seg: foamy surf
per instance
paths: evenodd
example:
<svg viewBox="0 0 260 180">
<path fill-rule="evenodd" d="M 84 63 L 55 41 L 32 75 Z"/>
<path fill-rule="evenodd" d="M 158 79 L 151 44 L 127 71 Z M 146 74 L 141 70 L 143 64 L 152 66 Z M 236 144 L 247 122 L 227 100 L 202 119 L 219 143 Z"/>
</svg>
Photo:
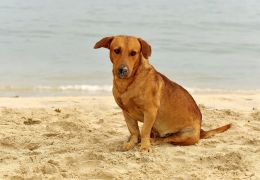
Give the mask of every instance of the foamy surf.
<svg viewBox="0 0 260 180">
<path fill-rule="evenodd" d="M 25 87 L 5 86 L 0 87 L 0 96 L 67 96 L 88 95 L 108 95 L 112 94 L 112 85 L 86 85 L 82 84 L 84 85 L 69 85 L 51 86 L 41 85 L 29 87 Z"/>
<path fill-rule="evenodd" d="M 70 91 L 80 91 L 97 92 L 111 92 L 112 90 L 112 85 L 64 85 L 60 86 L 38 86 L 35 88 L 33 89 L 38 90 L 49 90 Z"/>
<path fill-rule="evenodd" d="M 112 95 L 112 85 L 105 85 L 85 84 L 77 84 L 73 85 L 61 85 L 51 86 L 41 85 L 29 87 L 25 86 L 21 87 L 9 86 L 0 86 L 0 96 L 50 96 L 54 95 L 56 96 L 87 95 Z M 230 93 L 245 94 L 253 94 L 260 93 L 260 89 L 243 90 L 239 89 L 223 89 L 201 88 L 185 88 L 192 94 L 226 94 Z"/>
<path fill-rule="evenodd" d="M 251 94 L 260 93 L 260 89 L 250 89 L 246 90 L 242 89 L 221 89 L 205 88 L 187 88 L 188 91 L 192 94 L 201 94 L 199 93 L 204 94 L 227 94 L 231 93 L 240 94 Z"/>
</svg>

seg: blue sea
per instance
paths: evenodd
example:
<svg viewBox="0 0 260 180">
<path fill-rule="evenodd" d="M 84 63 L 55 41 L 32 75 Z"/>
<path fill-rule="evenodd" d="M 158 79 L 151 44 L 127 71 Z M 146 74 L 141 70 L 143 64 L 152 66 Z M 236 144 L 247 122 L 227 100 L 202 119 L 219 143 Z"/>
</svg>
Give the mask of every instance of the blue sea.
<svg viewBox="0 0 260 180">
<path fill-rule="evenodd" d="M 69 0 L 0 0 L 0 96 L 38 96 L 111 94 L 112 80 L 112 66 L 109 60 L 107 49 L 94 50 L 93 45 L 100 39 L 105 36 L 121 34 L 135 35 L 144 39 L 152 45 L 152 55 L 149 62 L 159 71 L 191 91 L 221 92 L 246 91 L 258 91 L 260 87 L 260 0 L 220 0 L 216 1 L 206 0 L 146 0 L 142 1 L 136 0 L 79 0 L 75 1 Z"/>
</svg>

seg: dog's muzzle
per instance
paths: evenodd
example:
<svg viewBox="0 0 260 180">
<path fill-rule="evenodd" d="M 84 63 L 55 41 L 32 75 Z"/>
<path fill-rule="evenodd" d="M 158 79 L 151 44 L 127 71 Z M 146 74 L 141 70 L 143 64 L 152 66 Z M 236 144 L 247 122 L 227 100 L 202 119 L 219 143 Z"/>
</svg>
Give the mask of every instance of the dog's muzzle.
<svg viewBox="0 0 260 180">
<path fill-rule="evenodd" d="M 120 65 L 118 69 L 118 74 L 119 78 L 124 78 L 128 76 L 128 71 L 129 73 L 128 68 L 126 65 Z"/>
</svg>

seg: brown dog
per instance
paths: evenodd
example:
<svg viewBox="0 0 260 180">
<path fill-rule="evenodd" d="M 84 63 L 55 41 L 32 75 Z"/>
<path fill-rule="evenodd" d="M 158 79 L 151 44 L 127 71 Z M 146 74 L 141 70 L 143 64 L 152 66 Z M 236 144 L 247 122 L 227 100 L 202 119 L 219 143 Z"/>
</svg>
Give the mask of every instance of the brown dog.
<svg viewBox="0 0 260 180">
<path fill-rule="evenodd" d="M 152 144 L 158 144 L 164 142 L 170 142 L 179 145 L 191 145 L 197 143 L 202 138 L 207 138 L 217 133 L 225 131 L 232 126 L 229 124 L 213 130 L 205 131 L 201 129 L 202 115 L 197 105 L 191 95 L 182 87 L 155 70 L 153 66 L 148 63 L 148 58 L 151 54 L 151 46 L 146 42 L 140 38 L 129 36 L 113 36 L 106 37 L 97 42 L 94 49 L 103 47 L 110 49 L 110 58 L 113 65 L 113 93 L 115 100 L 122 110 L 127 125 L 131 135 L 128 142 L 124 143 L 123 150 L 131 150 L 141 139 L 141 151 L 151 151 L 150 139 L 151 133 L 156 136 L 152 139 Z M 143 122 L 143 126 L 140 134 L 138 125 L 138 121 Z"/>
</svg>

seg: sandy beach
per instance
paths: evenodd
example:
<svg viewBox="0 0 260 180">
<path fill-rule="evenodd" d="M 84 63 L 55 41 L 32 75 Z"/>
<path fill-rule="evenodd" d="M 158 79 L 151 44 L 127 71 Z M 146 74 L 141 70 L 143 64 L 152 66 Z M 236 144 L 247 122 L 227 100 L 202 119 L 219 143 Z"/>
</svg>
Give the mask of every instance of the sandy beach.
<svg viewBox="0 0 260 180">
<path fill-rule="evenodd" d="M 123 142 L 127 140 L 129 133 L 124 121 L 121 111 L 115 103 L 112 96 L 64 97 L 56 97 L 10 98 L 4 97 L 0 98 L 0 179 L 103 179 L 231 179 L 260 179 L 260 94 L 250 93 L 240 93 L 236 94 L 193 94 L 202 111 L 203 115 L 203 129 L 208 130 L 232 122 L 232 128 L 226 132 L 215 136 L 209 139 L 203 139 L 198 144 L 191 146 L 176 146 L 169 144 L 154 146 L 152 153 L 140 154 L 138 146 L 132 150 L 123 153 L 121 149 Z"/>
</svg>

